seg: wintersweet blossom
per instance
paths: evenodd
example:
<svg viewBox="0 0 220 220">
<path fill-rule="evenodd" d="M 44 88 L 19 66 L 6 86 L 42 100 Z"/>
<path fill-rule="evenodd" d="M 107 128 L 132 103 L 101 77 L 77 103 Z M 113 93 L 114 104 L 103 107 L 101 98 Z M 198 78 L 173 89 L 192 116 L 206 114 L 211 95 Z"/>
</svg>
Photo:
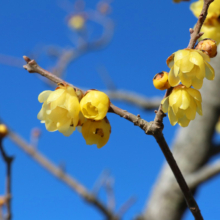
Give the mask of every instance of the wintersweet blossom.
<svg viewBox="0 0 220 220">
<path fill-rule="evenodd" d="M 209 19 L 214 17 L 217 18 L 220 14 L 220 0 L 216 0 L 212 2 L 209 7 L 208 12 L 205 23 L 206 25 L 206 23 Z M 204 1 L 205 0 L 198 0 L 197 2 L 193 2 L 190 6 L 190 8 L 196 17 L 198 18 L 201 13 L 203 7 Z"/>
<path fill-rule="evenodd" d="M 45 123 L 45 125 L 47 130 L 52 132 L 57 130 L 63 134 L 63 135 L 68 136 L 72 134 L 79 121 L 79 113 L 80 109 L 79 102 L 78 98 L 73 88 L 67 85 L 63 85 L 61 84 L 57 87 L 55 91 L 43 91 L 38 97 L 39 102 L 43 104 L 41 109 L 37 116 L 37 118 L 42 121 L 40 122 Z"/>
<path fill-rule="evenodd" d="M 170 85 L 168 81 L 168 73 L 164 71 L 161 72 L 156 74 L 153 79 L 153 83 L 155 87 L 156 88 L 160 90 L 164 90 L 170 88 Z"/>
<path fill-rule="evenodd" d="M 204 33 L 200 39 L 201 41 L 201 39 L 210 38 L 214 40 L 215 40 L 217 45 L 220 43 L 220 21 L 219 21 L 215 19 L 212 20 L 212 21 L 207 24 L 203 25 L 201 29 L 201 32 L 205 32 Z"/>
<path fill-rule="evenodd" d="M 110 136 L 111 131 L 111 127 L 109 122 L 107 118 L 106 117 L 100 121 L 88 120 L 83 124 L 82 129 L 82 134 L 85 140 L 86 140 L 86 144 L 91 145 L 96 144 L 98 148 L 100 148 L 104 146 L 108 141 Z"/>
<path fill-rule="evenodd" d="M 80 107 L 81 111 L 85 118 L 90 119 L 97 120 L 95 121 L 103 119 L 106 115 L 108 111 L 110 103 L 110 101 L 107 95 L 104 93 L 100 91 L 94 90 L 89 90 L 89 91 L 85 93 L 84 97 L 81 99 L 80 103 Z"/>
<path fill-rule="evenodd" d="M 171 69 L 169 73 L 168 78 L 169 82 L 172 87 L 177 86 L 180 82 L 187 87 L 193 86 L 194 88 L 198 89 L 202 88 L 204 76 L 205 77 L 209 80 L 213 80 L 215 76 L 215 74 L 214 70 L 209 63 L 210 59 L 208 55 L 199 50 L 191 49 L 182 49 L 184 50 L 179 50 L 170 56 L 167 60 L 167 64 Z"/>
<path fill-rule="evenodd" d="M 177 122 L 180 126 L 184 127 L 188 126 L 189 122 L 195 118 L 196 114 L 196 112 L 201 115 L 202 115 L 202 105 L 201 107 L 202 98 L 200 92 L 197 90 L 192 88 L 188 88 L 182 85 L 179 85 L 173 89 L 170 95 L 161 101 L 162 107 L 163 112 L 166 113 L 168 112 L 168 116 L 171 124 L 174 126 Z"/>
</svg>

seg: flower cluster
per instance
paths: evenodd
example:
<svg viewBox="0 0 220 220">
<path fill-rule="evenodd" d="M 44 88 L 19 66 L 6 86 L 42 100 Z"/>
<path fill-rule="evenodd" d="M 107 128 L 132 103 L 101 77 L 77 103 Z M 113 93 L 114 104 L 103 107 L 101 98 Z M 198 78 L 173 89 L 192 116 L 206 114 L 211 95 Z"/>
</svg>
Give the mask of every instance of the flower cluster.
<svg viewBox="0 0 220 220">
<path fill-rule="evenodd" d="M 220 14 L 220 0 L 216 0 L 212 2 L 209 7 L 207 16 L 203 26 L 202 25 L 201 32 L 205 32 L 204 33 L 202 37 L 203 39 L 206 38 L 210 38 L 216 41 L 217 45 L 218 44 L 220 43 L 220 18 L 219 20 Z M 196 17 L 198 18 L 202 10 L 204 2 L 203 0 L 198 0 L 198 1 L 191 4 L 190 8 Z"/>
<path fill-rule="evenodd" d="M 109 122 L 106 117 L 109 108 L 110 102 L 108 96 L 104 93 L 99 91 L 93 90 L 87 91 L 83 97 L 81 98 L 79 94 L 71 87 L 63 84 L 59 84 L 55 91 L 43 91 L 38 97 L 39 102 L 43 103 L 42 107 L 37 117 L 41 122 L 45 124 L 47 130 L 52 132 L 57 130 L 66 136 L 70 136 L 76 128 L 81 132 L 88 145 L 96 144 L 98 148 L 103 147 L 108 141 L 111 131 L 111 127 Z"/>
<path fill-rule="evenodd" d="M 216 44 L 213 44 L 213 41 L 209 39 L 199 44 L 196 49 L 186 49 L 180 50 L 172 54 L 167 60 L 167 64 L 170 69 L 170 73 L 163 72 L 156 75 L 153 80 L 153 83 L 156 88 L 161 90 L 166 89 L 172 88 L 170 90 L 171 92 L 169 96 L 164 98 L 161 102 L 163 112 L 168 114 L 169 119 L 172 125 L 178 124 L 183 127 L 188 126 L 189 122 L 195 118 L 196 112 L 202 116 L 202 104 L 201 106 L 202 98 L 200 92 L 197 90 L 202 87 L 204 78 L 206 78 L 209 80 L 213 80 L 215 76 L 214 70 L 209 63 L 211 57 L 215 57 L 217 49 Z"/>
</svg>

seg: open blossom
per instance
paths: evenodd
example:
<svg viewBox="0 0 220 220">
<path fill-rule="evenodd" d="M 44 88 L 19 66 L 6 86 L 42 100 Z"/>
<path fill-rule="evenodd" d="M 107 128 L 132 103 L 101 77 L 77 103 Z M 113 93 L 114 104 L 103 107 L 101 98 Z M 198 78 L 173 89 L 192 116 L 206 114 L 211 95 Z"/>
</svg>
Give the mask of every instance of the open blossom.
<svg viewBox="0 0 220 220">
<path fill-rule="evenodd" d="M 153 79 L 153 84 L 155 87 L 156 88 L 160 90 L 164 90 L 170 88 L 170 85 L 168 81 L 168 73 L 164 71 L 161 72 L 156 74 Z"/>
<path fill-rule="evenodd" d="M 205 77 L 210 80 L 213 80 L 215 76 L 214 70 L 209 63 L 210 59 L 208 55 L 199 50 L 191 49 L 182 49 L 184 50 L 179 50 L 170 56 L 167 60 L 167 64 L 171 69 L 169 73 L 168 78 L 169 82 L 172 87 L 177 86 L 180 82 L 187 87 L 193 86 L 194 88 L 198 89 L 202 88 L 204 76 Z"/>
<path fill-rule="evenodd" d="M 80 107 L 81 111 L 85 118 L 90 119 L 96 120 L 100 120 L 104 118 L 106 115 L 108 111 L 110 103 L 110 101 L 107 95 L 104 93 L 100 91 L 94 90 L 89 90 L 81 100 L 80 103 Z"/>
<path fill-rule="evenodd" d="M 61 85 L 60 83 L 59 87 L 57 87 L 55 91 L 43 91 L 38 97 L 39 102 L 43 103 L 43 105 L 40 111 L 37 116 L 38 119 L 43 123 L 45 123 L 46 129 L 49 131 L 55 131 L 57 130 L 63 134 L 63 135 L 68 136 L 72 134 L 79 121 L 79 113 L 80 109 L 79 102 L 78 98 L 73 88 L 67 85 Z"/>
<path fill-rule="evenodd" d="M 220 14 L 220 0 L 216 0 L 212 2 L 209 7 L 208 12 L 205 23 L 206 25 L 206 23 L 209 19 L 214 17 L 217 18 Z M 190 8 L 196 17 L 198 18 L 201 13 L 203 7 L 204 1 L 205 0 L 198 0 L 197 2 L 193 2 L 190 7 Z"/>
<path fill-rule="evenodd" d="M 171 125 L 173 125 L 174 126 L 177 122 L 180 126 L 184 127 L 188 126 L 190 120 L 194 120 L 195 116 L 196 116 L 196 112 L 201 115 L 202 115 L 202 105 L 201 107 L 202 98 L 200 93 L 198 90 L 191 88 L 187 88 L 183 85 L 179 85 L 173 89 L 170 95 L 161 101 L 163 113 L 167 113 L 168 111 L 168 115 Z"/>
<path fill-rule="evenodd" d="M 98 148 L 100 148 L 104 146 L 108 141 L 110 136 L 111 131 L 111 127 L 109 122 L 107 118 L 105 116 L 105 118 L 99 121 L 89 120 L 89 119 L 83 124 L 82 129 L 82 134 L 85 140 L 86 140 L 86 144 L 91 145 L 96 144 Z"/>
</svg>

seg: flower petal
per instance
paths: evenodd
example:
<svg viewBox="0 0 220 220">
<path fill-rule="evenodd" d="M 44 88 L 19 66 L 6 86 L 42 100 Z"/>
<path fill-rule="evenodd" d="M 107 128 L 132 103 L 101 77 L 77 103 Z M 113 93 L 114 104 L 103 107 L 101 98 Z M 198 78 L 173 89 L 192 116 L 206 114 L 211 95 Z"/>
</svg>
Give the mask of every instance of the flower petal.
<svg viewBox="0 0 220 220">
<path fill-rule="evenodd" d="M 200 89 L 201 88 L 203 84 L 203 80 L 201 80 L 195 77 L 192 81 L 192 86 L 196 89 Z"/>
<path fill-rule="evenodd" d="M 171 86 L 173 86 L 173 87 L 178 85 L 180 82 L 180 80 L 178 76 L 176 77 L 174 74 L 174 67 L 172 67 L 170 71 L 168 76 L 168 80 Z"/>
<path fill-rule="evenodd" d="M 188 108 L 190 104 L 190 95 L 184 90 L 182 90 L 182 103 L 180 107 L 178 108 L 183 109 L 184 109 L 184 110 Z"/>
<path fill-rule="evenodd" d="M 190 61 L 194 64 L 198 66 L 202 65 L 204 62 L 203 57 L 196 51 L 192 51 L 190 54 Z"/>
<path fill-rule="evenodd" d="M 214 80 L 215 76 L 215 72 L 212 66 L 207 62 L 205 62 L 205 77 L 209 80 Z"/>
<path fill-rule="evenodd" d="M 53 101 L 54 101 L 60 97 L 64 92 L 66 90 L 62 89 L 58 89 L 54 91 L 49 95 L 49 96 L 47 100 L 47 102 L 48 104 Z"/>
<path fill-rule="evenodd" d="M 192 85 L 192 81 L 191 77 L 187 77 L 189 76 L 185 73 L 180 72 L 179 77 L 181 81 L 181 83 L 187 87 L 190 87 Z"/>
<path fill-rule="evenodd" d="M 177 119 L 171 107 L 169 107 L 168 112 L 168 117 L 170 121 L 171 125 L 173 125 L 173 126 L 177 123 Z"/>
<path fill-rule="evenodd" d="M 39 94 L 38 99 L 39 102 L 41 103 L 45 102 L 51 93 L 53 91 L 47 90 L 45 91 L 43 91 L 43 92 Z"/>
<path fill-rule="evenodd" d="M 193 98 L 199 101 L 202 101 L 202 97 L 200 92 L 197 90 L 192 88 L 188 88 L 187 91 Z"/>
<path fill-rule="evenodd" d="M 183 117 L 179 119 L 178 120 L 178 124 L 183 127 L 187 127 L 190 121 L 185 115 L 184 117 Z"/>
<path fill-rule="evenodd" d="M 165 113 L 167 113 L 169 105 L 169 97 L 164 98 L 161 102 L 162 106 L 162 111 Z"/>
</svg>

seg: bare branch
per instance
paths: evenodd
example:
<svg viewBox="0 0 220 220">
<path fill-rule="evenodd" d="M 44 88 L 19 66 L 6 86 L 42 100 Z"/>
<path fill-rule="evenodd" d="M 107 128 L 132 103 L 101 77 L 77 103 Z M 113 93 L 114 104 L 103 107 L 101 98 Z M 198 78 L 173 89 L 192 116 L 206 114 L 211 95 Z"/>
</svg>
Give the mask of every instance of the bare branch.
<svg viewBox="0 0 220 220">
<path fill-rule="evenodd" d="M 129 198 L 119 209 L 117 214 L 120 218 L 121 217 L 125 214 L 128 209 L 130 209 L 130 208 L 136 201 L 136 197 L 133 196 Z"/>
<path fill-rule="evenodd" d="M 127 103 L 135 105 L 145 110 L 153 110 L 157 109 L 160 105 L 161 101 L 161 98 L 156 98 L 158 97 L 152 98 L 150 99 L 146 97 L 136 93 L 128 91 L 122 90 L 115 90 L 113 91 L 108 91 L 106 92 L 110 99 L 114 100 L 123 101 L 127 102 Z"/>
<path fill-rule="evenodd" d="M 75 192 L 80 196 L 87 202 L 96 207 L 100 212 L 106 216 L 108 220 L 119 220 L 119 218 L 91 193 L 80 183 L 72 177 L 64 172 L 64 171 L 53 163 L 43 155 L 34 148 L 24 141 L 20 136 L 15 133 L 11 131 L 10 130 L 8 135 L 11 140 L 19 147 L 35 160 L 37 162 L 52 174 L 60 180 L 64 182 L 66 184 Z"/>
<path fill-rule="evenodd" d="M 204 0 L 204 3 L 203 8 L 200 15 L 199 14 L 198 20 L 194 29 L 195 30 L 191 29 L 190 28 L 190 32 L 191 36 L 189 44 L 187 48 L 193 49 L 197 41 L 203 34 L 204 33 L 200 33 L 201 28 L 206 18 L 209 6 L 214 0 Z"/>
<path fill-rule="evenodd" d="M 14 158 L 7 155 L 4 149 L 3 150 L 2 142 L 2 138 L 0 138 L 0 151 L 3 159 L 6 165 L 6 205 L 7 211 L 6 220 L 10 220 L 12 219 L 11 202 L 11 165 L 13 161 Z"/>
<path fill-rule="evenodd" d="M 114 113 L 130 121 L 135 125 L 141 128 L 145 133 L 149 135 L 153 135 L 161 149 L 170 167 L 173 172 L 176 179 L 183 193 L 188 206 L 190 210 L 194 216 L 196 220 L 204 220 L 201 214 L 198 206 L 184 179 L 184 178 L 168 146 L 162 132 L 163 128 L 163 119 L 165 115 L 162 111 L 161 104 L 156 114 L 154 121 L 148 122 L 140 118 L 140 115 L 136 116 L 116 106 L 111 103 L 108 111 Z M 27 63 L 28 64 L 23 66 L 31 73 L 35 72 L 40 74 L 45 77 L 57 83 L 63 83 L 72 86 L 72 85 L 64 81 L 57 77 L 53 77 L 52 74 L 40 67 L 34 60 L 30 60 L 28 57 L 24 56 L 24 58 Z M 169 95 L 173 88 L 167 90 L 165 97 Z"/>
<path fill-rule="evenodd" d="M 186 180 L 190 189 L 193 189 L 199 185 L 214 177 L 220 173 L 220 160 L 218 160 L 218 161 L 211 165 L 207 165 L 202 167 L 202 168 L 195 172 L 186 176 Z"/>
<path fill-rule="evenodd" d="M 212 147 L 210 153 L 210 157 L 214 156 L 220 153 L 220 145 L 212 145 Z"/>
</svg>

